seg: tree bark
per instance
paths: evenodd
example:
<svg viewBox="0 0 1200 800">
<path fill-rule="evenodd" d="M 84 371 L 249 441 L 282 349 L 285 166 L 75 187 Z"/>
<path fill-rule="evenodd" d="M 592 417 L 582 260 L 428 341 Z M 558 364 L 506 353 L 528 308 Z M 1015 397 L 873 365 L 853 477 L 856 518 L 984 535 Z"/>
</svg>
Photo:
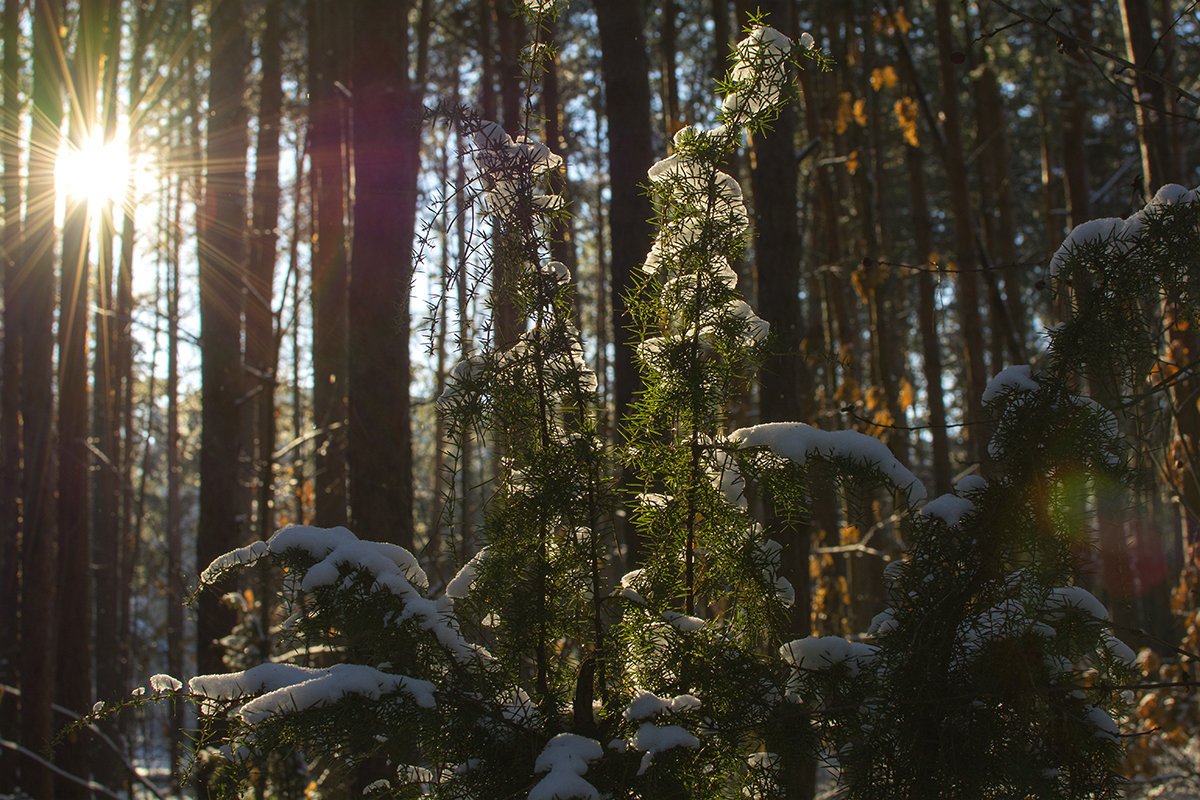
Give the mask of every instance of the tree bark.
<svg viewBox="0 0 1200 800">
<path fill-rule="evenodd" d="M 1086 60 L 1076 54 L 1067 64 L 1063 95 L 1062 150 L 1069 226 L 1073 227 L 1091 218 L 1090 197 L 1090 180 L 1087 161 L 1087 137 L 1090 131 L 1088 109 L 1083 96 L 1084 86 L 1082 71 L 1087 68 Z M 1091 0 L 1074 0 L 1070 3 L 1072 35 L 1084 43 L 1089 40 L 1092 26 L 1091 11 Z"/>
<path fill-rule="evenodd" d="M 123 643 L 121 600 L 128 591 L 122 584 L 125 545 L 121 533 L 121 514 L 123 447 L 121 406 L 128 386 L 121 356 L 128 351 L 121 342 L 130 335 L 129 321 L 119 316 L 114 288 L 115 215 L 112 208 L 106 208 L 99 240 L 101 248 L 97 261 L 96 313 L 94 327 L 93 404 L 92 423 L 99 463 L 95 473 L 92 506 L 93 541 L 92 550 L 96 636 L 97 643 Z M 98 697 L 107 701 L 123 694 L 127 648 L 114 646 L 109 657 L 96 660 L 96 688 Z M 147 10 L 139 3 L 133 25 L 133 39 L 127 89 L 131 105 L 138 103 L 147 31 Z M 117 60 L 119 34 L 113 29 L 108 42 L 105 69 L 106 135 L 115 135 L 117 96 Z M 121 281 L 128 280 L 132 251 L 126 243 L 133 238 L 133 219 L 127 205 L 119 209 L 122 221 Z M 107 758 L 97 762 L 98 777 L 105 781 L 119 780 L 120 772 Z M 110 20 L 119 14 L 119 2 L 111 0 L 109 7 Z M 137 130 L 130 132 L 130 150 L 137 150 Z M 131 302 L 131 292 L 121 292 L 123 302 Z M 127 181 L 126 192 L 132 193 L 132 175 Z M 107 732 L 113 733 L 118 723 L 114 722 Z"/>
<path fill-rule="evenodd" d="M 661 13 L 662 23 L 659 43 L 662 85 L 662 97 L 666 138 L 670 139 L 684 124 L 681 116 L 677 71 L 677 33 L 678 9 L 675 0 L 663 0 Z M 772 14 L 772 25 L 778 25 L 778 19 Z"/>
<path fill-rule="evenodd" d="M 257 535 L 265 540 L 273 532 L 275 417 L 276 370 L 278 358 L 272 302 L 277 252 L 280 203 L 279 162 L 282 101 L 281 0 L 268 0 L 263 10 L 264 26 L 260 47 L 261 67 L 259 117 L 255 175 L 252 196 L 252 220 L 250 234 L 245 313 L 247 390 L 250 429 L 241 437 L 252 449 Z"/>
<path fill-rule="evenodd" d="M 796 115 L 794 104 L 785 103 L 770 130 L 753 135 L 752 185 L 756 234 L 755 247 L 758 313 L 771 325 L 771 350 L 760 371 L 759 419 L 763 422 L 812 420 L 815 414 L 809 376 L 802 350 L 802 337 L 806 327 L 800 297 L 801 270 L 797 208 L 798 165 L 795 153 Z M 809 589 L 810 525 L 789 521 L 789 515 L 769 507 L 766 525 L 773 538 L 785 544 L 782 566 L 795 588 L 795 601 L 789 612 L 788 635 L 801 638 L 811 633 L 811 599 Z M 789 798 L 811 798 L 815 790 L 816 764 L 810 758 L 794 764 L 789 758 L 782 771 Z M 792 33 L 792 1 L 776 0 L 760 6 L 768 15 L 769 24 L 786 33 Z"/>
<path fill-rule="evenodd" d="M 531 120 L 523 116 L 521 77 L 521 53 L 524 30 L 515 0 L 493 0 L 497 32 L 500 121 L 506 132 L 513 137 L 530 133 L 526 128 Z M 523 322 L 518 313 L 516 299 L 518 265 L 510 258 L 496 256 L 505 247 L 500 240 L 504 235 L 499 226 L 494 229 L 493 244 L 491 300 L 493 320 L 493 346 L 498 350 L 507 349 L 515 343 L 523 328 Z"/>
<path fill-rule="evenodd" d="M 0 618 L 13 621 L 18 620 L 21 600 L 19 583 L 20 567 L 21 433 L 20 413 L 21 325 L 19 310 L 19 267 L 22 244 L 20 146 L 18 136 L 0 136 L 0 163 L 3 199 L 0 266 L 3 271 L 4 321 L 4 344 L 0 366 L 0 541 Z M 19 129 L 21 112 L 20 82 L 21 58 L 19 50 L 20 6 L 19 0 L 5 0 L 3 12 L 2 104 L 0 108 L 0 130 L 15 131 Z M 0 682 L 10 685 L 20 685 L 20 626 L 12 625 L 9 635 L 0 639 Z M 0 792 L 13 792 L 19 784 L 17 758 L 0 758 Z M 11 732 L 18 729 L 18 704 L 11 698 L 0 702 L 0 729 Z"/>
<path fill-rule="evenodd" d="M 636 340 L 626 298 L 634 291 L 634 271 L 642 263 L 653 241 L 651 202 L 641 186 L 653 161 L 648 54 L 644 43 L 645 15 L 643 0 L 596 0 L 594 5 L 599 27 L 602 69 L 605 88 L 605 111 L 608 121 L 608 148 L 610 191 L 609 221 L 610 239 L 610 290 L 612 319 L 614 412 L 612 428 L 619 442 L 627 411 L 641 383 L 633 358 Z M 624 539 L 630 564 L 638 564 L 641 548 L 618 517 L 618 536 Z"/>
<path fill-rule="evenodd" d="M 55 155 L 58 149 L 64 79 L 61 69 L 63 10 L 62 0 L 37 0 L 33 6 L 33 70 L 32 121 L 24 226 L 23 263 L 17 277 L 17 291 L 14 297 L 21 323 L 21 415 L 23 423 L 22 550 L 21 667 L 21 745 L 40 754 L 48 747 L 54 728 L 51 707 L 55 677 L 55 617 L 57 605 L 56 576 L 57 528 L 55 515 L 54 398 L 52 388 L 55 251 Z M 54 775 L 47 769 L 27 759 L 21 764 L 22 788 L 36 798 L 54 795 Z"/>
<path fill-rule="evenodd" d="M 544 123 L 544 142 L 551 151 L 562 156 L 564 160 L 562 167 L 549 175 L 549 191 L 560 196 L 569 203 L 571 196 L 571 186 L 567 180 L 566 145 L 562 137 L 563 115 L 559 82 L 558 57 L 556 53 L 547 63 L 542 82 L 541 98 Z M 580 284 L 574 238 L 574 215 L 568 214 L 552 220 L 547 233 L 551 258 L 566 265 L 576 284 L 575 302 L 576 306 L 575 317 L 579 321 Z M 547 39 L 554 40 L 554 29 L 547 34 Z"/>
<path fill-rule="evenodd" d="M 918 325 L 922 340 L 923 374 L 925 379 L 928 411 L 928 422 L 932 445 L 932 463 L 936 496 L 950 492 L 952 485 L 945 403 L 942 376 L 943 369 L 937 319 L 935 286 L 932 275 L 926 268 L 918 272 Z M 925 179 L 925 169 L 923 153 L 919 147 L 906 146 L 906 161 L 908 172 L 914 241 L 918 265 L 927 265 L 933 253 L 933 240 Z"/>
<path fill-rule="evenodd" d="M 1142 161 L 1144 194 L 1148 201 L 1159 187 L 1173 179 L 1183 177 L 1170 175 L 1170 153 L 1165 112 L 1164 87 L 1159 83 L 1144 76 L 1148 72 L 1163 73 L 1162 56 L 1157 47 L 1152 25 L 1152 10 L 1150 0 L 1121 0 L 1120 7 L 1126 42 L 1127 59 L 1138 67 L 1134 73 L 1134 98 L 1136 113 L 1138 138 Z"/>
<path fill-rule="evenodd" d="M 179 373 L 181 267 L 181 230 L 183 198 L 183 181 L 175 181 L 174 223 L 168 259 L 167 310 L 167 367 L 166 390 L 167 400 L 166 445 L 167 485 L 165 538 L 167 544 L 165 581 L 167 656 L 168 674 L 178 677 L 183 674 L 185 659 L 184 628 L 185 577 L 183 567 L 183 544 L 181 488 Z M 182 751 L 182 710 L 179 704 L 172 704 L 168 752 L 173 791 L 179 792 L 178 776 Z"/>
<path fill-rule="evenodd" d="M 93 205 L 90 197 L 70 196 L 66 198 L 63 231 L 58 338 L 58 487 L 57 505 L 59 537 L 58 584 L 62 588 L 57 610 L 57 638 L 62 645 L 57 650 L 55 701 L 78 715 L 88 712 L 92 704 L 91 536 L 89 498 L 89 478 L 87 334 L 90 239 Z M 75 50 L 71 61 L 70 82 L 75 100 L 68 124 L 69 146 L 82 149 L 98 123 L 97 102 L 104 15 L 100 2 L 83 2 L 77 16 Z M 55 763 L 78 778 L 91 779 L 91 768 L 88 745 L 82 730 L 67 735 L 55 750 Z M 86 798 L 87 788 L 62 776 L 56 780 L 56 797 Z"/>
<path fill-rule="evenodd" d="M 241 539 L 237 505 L 238 407 L 241 365 L 241 289 L 246 266 L 246 176 L 248 142 L 247 112 L 243 102 L 249 57 L 242 0 L 213 0 L 210 17 L 212 44 L 204 201 L 199 223 L 201 394 L 200 502 L 196 560 L 201 569 L 217 556 L 237 546 Z M 221 639 L 233 626 L 236 614 L 219 600 L 232 584 L 226 580 L 200 595 L 197 619 L 198 648 L 197 667 L 201 673 L 223 671 Z"/>
<path fill-rule="evenodd" d="M 349 421 L 347 454 L 351 513 L 355 532 L 366 538 L 389 540 L 411 549 L 413 542 L 409 330 L 409 303 L 419 164 L 421 97 L 410 78 L 407 57 L 411 39 L 407 20 L 412 1 L 366 0 L 355 4 L 352 57 L 355 192 L 354 209 L 354 242 L 350 264 L 348 392 Z"/>
<path fill-rule="evenodd" d="M 348 257 L 345 215 L 348 204 L 343 107 L 346 50 L 338 4 L 325 0 L 309 0 L 308 13 L 309 50 L 308 55 L 309 85 L 310 167 L 314 226 L 311 285 L 313 324 L 313 422 L 317 432 L 314 438 L 314 524 L 326 527 L 345 524 L 347 511 L 345 436 L 348 305 Z"/>
<path fill-rule="evenodd" d="M 957 272 L 957 297 L 959 325 L 963 343 L 965 437 L 968 459 L 974 462 L 983 460 L 985 445 L 988 440 L 981 397 L 987 381 L 983 321 L 980 309 L 979 279 L 976 271 L 979 263 L 971 217 L 971 206 L 964 155 L 958 94 L 960 78 L 953 54 L 959 50 L 953 32 L 949 0 L 936 0 L 935 6 L 941 92 L 942 131 L 944 138 L 943 156 L 950 187 Z"/>
</svg>

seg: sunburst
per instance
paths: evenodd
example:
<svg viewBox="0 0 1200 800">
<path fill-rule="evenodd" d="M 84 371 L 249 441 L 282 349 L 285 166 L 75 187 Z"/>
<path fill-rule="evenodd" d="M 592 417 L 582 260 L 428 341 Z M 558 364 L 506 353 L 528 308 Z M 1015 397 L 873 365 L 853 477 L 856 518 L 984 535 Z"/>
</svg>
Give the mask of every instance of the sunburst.
<svg viewBox="0 0 1200 800">
<path fill-rule="evenodd" d="M 56 161 L 55 173 L 57 194 L 61 200 L 71 199 L 85 201 L 95 208 L 106 203 L 121 204 L 125 197 L 131 170 L 131 161 L 126 137 L 105 138 L 102 132 L 96 131 L 78 144 L 65 144 Z"/>
</svg>

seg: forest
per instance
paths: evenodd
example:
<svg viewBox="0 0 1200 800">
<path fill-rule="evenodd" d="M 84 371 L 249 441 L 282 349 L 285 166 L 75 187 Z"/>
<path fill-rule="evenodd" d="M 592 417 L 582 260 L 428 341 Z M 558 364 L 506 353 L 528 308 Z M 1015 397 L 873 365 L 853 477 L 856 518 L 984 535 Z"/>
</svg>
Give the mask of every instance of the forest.
<svg viewBox="0 0 1200 800">
<path fill-rule="evenodd" d="M 351 0 L 0 0 L 0 798 L 765 798 L 1200 798 L 1200 211 L 1200 3 L 1190 0 Z"/>
</svg>

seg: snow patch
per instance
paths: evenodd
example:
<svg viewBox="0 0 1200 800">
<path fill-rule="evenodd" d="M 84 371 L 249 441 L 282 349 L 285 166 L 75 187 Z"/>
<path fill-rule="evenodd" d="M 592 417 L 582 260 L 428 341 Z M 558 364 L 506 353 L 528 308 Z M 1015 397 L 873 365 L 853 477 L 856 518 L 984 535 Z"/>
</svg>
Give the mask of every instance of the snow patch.
<svg viewBox="0 0 1200 800">
<path fill-rule="evenodd" d="M 200 580 L 202 585 L 207 585 L 216 581 L 227 571 L 237 566 L 254 563 L 268 552 L 268 544 L 262 541 L 256 541 L 251 544 L 223 554 L 215 559 L 203 570 Z"/>
<path fill-rule="evenodd" d="M 990 403 L 1003 393 L 1007 391 L 1024 391 L 1035 392 L 1040 388 L 1038 383 L 1032 379 L 1030 365 L 1015 365 L 1003 369 L 988 382 L 982 395 L 982 400 L 985 404 Z"/>
<path fill-rule="evenodd" d="M 628 740 L 628 746 L 632 749 L 644 752 L 637 775 L 642 775 L 647 771 L 656 755 L 676 747 L 696 748 L 701 744 L 696 736 L 678 725 L 657 726 L 649 722 L 640 724 L 637 732 Z"/>
<path fill-rule="evenodd" d="M 534 767 L 535 773 L 548 773 L 527 793 L 528 800 L 599 800 L 600 795 L 597 789 L 582 777 L 587 771 L 589 764 L 601 758 L 604 750 L 598 741 L 572 733 L 560 733 L 548 742 L 536 759 Z"/>
<path fill-rule="evenodd" d="M 1081 610 L 1100 621 L 1108 621 L 1110 617 L 1108 610 L 1097 598 L 1084 588 L 1075 586 L 1053 588 L 1045 604 L 1049 610 L 1062 609 L 1069 607 Z"/>
<path fill-rule="evenodd" d="M 953 494 L 943 494 L 925 504 L 920 513 L 927 516 L 937 517 L 951 527 L 957 526 L 965 515 L 977 509 L 975 504 L 969 500 Z"/>
<path fill-rule="evenodd" d="M 735 430 L 728 439 L 739 447 L 766 447 L 776 455 L 802 465 L 811 457 L 818 456 L 847 458 L 877 469 L 887 475 L 898 488 L 907 491 L 909 502 L 915 504 L 927 496 L 926 489 L 917 477 L 898 461 L 883 442 L 873 437 L 852 430 L 824 431 L 796 421 L 764 424 Z"/>
<path fill-rule="evenodd" d="M 464 565 L 447 585 L 445 591 L 446 596 L 455 599 L 461 599 L 467 597 L 477 578 L 479 569 L 486 558 L 487 547 L 483 547 Z"/>
<path fill-rule="evenodd" d="M 210 701 L 233 701 L 256 694 L 261 695 L 243 706 L 236 714 L 248 723 L 253 724 L 276 714 L 290 713 L 329 704 L 348 694 L 359 694 L 376 700 L 384 693 L 402 690 L 411 696 L 417 705 L 426 708 L 435 708 L 434 685 L 427 681 L 385 673 L 365 665 L 341 664 L 326 668 L 308 668 L 289 664 L 265 663 L 241 672 L 196 676 L 188 682 L 190 691 Z"/>
<path fill-rule="evenodd" d="M 622 712 L 622 717 L 627 721 L 647 720 L 663 714 L 674 714 L 699 709 L 702 704 L 698 697 L 690 694 L 684 694 L 669 698 L 662 698 L 651 692 L 644 690 L 638 690 L 633 699 Z"/>
<path fill-rule="evenodd" d="M 780 654 L 784 661 L 798 670 L 811 671 L 821 671 L 843 663 L 852 675 L 857 675 L 861 667 L 869 663 L 878 652 L 879 647 L 857 642 L 853 642 L 837 636 L 810 636 L 803 639 L 795 640 L 780 647 Z"/>
<path fill-rule="evenodd" d="M 1068 235 L 1052 257 L 1049 266 L 1050 277 L 1056 278 L 1067 258 L 1074 249 L 1084 244 L 1119 240 L 1125 236 L 1126 220 L 1121 218 L 1107 217 L 1087 221 L 1076 226 Z"/>
<path fill-rule="evenodd" d="M 183 687 L 183 683 L 179 680 L 167 674 L 156 674 L 151 677 L 149 682 L 152 690 L 158 693 L 172 693 L 177 692 Z"/>
</svg>

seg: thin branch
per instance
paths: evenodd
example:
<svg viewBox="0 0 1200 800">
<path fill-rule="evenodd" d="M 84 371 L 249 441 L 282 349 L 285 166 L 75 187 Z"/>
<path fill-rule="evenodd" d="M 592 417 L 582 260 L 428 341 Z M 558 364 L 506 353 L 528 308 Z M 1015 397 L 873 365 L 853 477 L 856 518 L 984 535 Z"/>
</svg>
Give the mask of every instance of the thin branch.
<svg viewBox="0 0 1200 800">
<path fill-rule="evenodd" d="M 115 793 L 108 788 L 94 781 L 84 779 L 64 770 L 32 751 L 12 741 L 5 739 L 0 739 L 0 746 L 11 750 L 18 754 L 37 762 L 57 775 L 84 787 L 91 791 L 97 792 L 117 800 L 125 800 L 123 796 Z M 162 795 L 155 792 L 161 799 Z"/>
<path fill-rule="evenodd" d="M 1002 0 L 989 0 L 994 4 L 1026 22 L 1041 27 L 1054 34 L 1062 41 L 1069 42 L 1086 51 L 1100 56 L 1118 65 L 1124 70 L 1136 72 L 1148 79 L 1176 92 L 1179 98 L 1186 99 L 1200 107 L 1200 97 L 1188 91 L 1178 84 L 1167 79 L 1155 72 L 1144 68 L 1107 49 L 1073 37 L 1070 33 L 1059 30 L 1052 25 L 1049 17 L 1043 20 L 1020 11 Z M 1195 119 L 1192 117 L 1183 117 L 1187 119 Z"/>
<path fill-rule="evenodd" d="M 900 431 L 917 431 L 938 428 L 960 428 L 969 426 L 990 424 L 992 420 L 965 421 L 957 423 L 946 423 L 942 425 L 924 425 L 904 426 L 892 424 L 883 424 L 858 414 L 854 404 L 848 404 L 842 407 L 841 411 L 855 420 L 873 427 L 884 429 Z"/>
</svg>

